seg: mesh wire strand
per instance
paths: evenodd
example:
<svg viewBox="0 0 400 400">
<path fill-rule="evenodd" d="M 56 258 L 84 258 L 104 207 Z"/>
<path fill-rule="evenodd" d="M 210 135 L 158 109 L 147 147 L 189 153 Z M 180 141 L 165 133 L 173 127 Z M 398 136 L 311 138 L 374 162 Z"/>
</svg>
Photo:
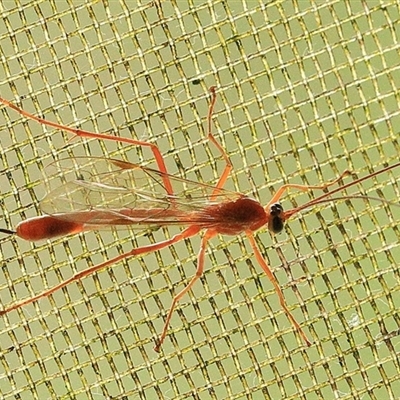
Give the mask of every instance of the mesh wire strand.
<svg viewBox="0 0 400 400">
<path fill-rule="evenodd" d="M 316 184 L 333 179 L 348 168 L 361 177 L 399 159 L 399 4 L 395 1 L 236 1 L 65 2 L 39 1 L 1 1 L 0 48 L 0 95 L 35 114 L 71 126 L 157 142 L 165 157 L 169 173 L 194 180 L 215 183 L 224 165 L 214 148 L 206 144 L 204 128 L 211 84 L 219 88 L 213 129 L 233 161 L 234 171 L 226 187 L 254 196 L 265 204 L 282 183 Z M 2 399 L 120 399 L 318 399 L 396 399 L 399 392 L 399 281 L 400 239 L 397 208 L 384 202 L 353 200 L 308 210 L 288 224 L 285 233 L 273 239 L 265 229 L 258 232 L 256 240 L 282 287 L 290 309 L 314 344 L 306 349 L 282 311 L 272 287 L 251 254 L 248 243 L 241 237 L 222 237 L 211 242 L 206 257 L 206 270 L 202 279 L 177 307 L 161 355 L 152 351 L 173 297 L 193 275 L 200 238 L 195 238 L 159 252 L 121 262 L 0 319 L 0 391 Z M 106 142 L 71 140 L 65 132 L 44 128 L 1 106 L 0 114 L 1 202 L 2 227 L 11 228 L 23 219 L 40 214 L 39 202 L 48 187 L 62 183 L 62 176 L 49 174 L 46 165 L 69 156 L 116 157 L 154 167 L 150 151 Z M 32 244 L 10 237 L 1 236 L 0 300 L 5 306 L 42 291 L 79 271 L 135 247 L 159 241 L 176 233 L 174 229 L 103 231 Z M 399 170 L 394 170 L 350 190 L 399 203 Z M 291 192 L 283 200 L 286 208 L 301 204 L 320 193 Z"/>
</svg>

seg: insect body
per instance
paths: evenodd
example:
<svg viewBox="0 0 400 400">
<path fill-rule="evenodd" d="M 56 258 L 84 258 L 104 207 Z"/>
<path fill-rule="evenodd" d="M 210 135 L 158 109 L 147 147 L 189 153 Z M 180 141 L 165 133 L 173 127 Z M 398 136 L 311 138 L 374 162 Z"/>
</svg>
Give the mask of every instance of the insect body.
<svg viewBox="0 0 400 400">
<path fill-rule="evenodd" d="M 203 273 L 206 247 L 209 240 L 218 234 L 235 235 L 243 233 L 247 236 L 257 261 L 272 283 L 279 297 L 280 303 L 289 319 L 307 345 L 311 343 L 287 307 L 281 288 L 261 253 L 254 239 L 254 232 L 266 225 L 272 233 L 280 233 L 286 220 L 303 209 L 332 200 L 332 195 L 361 182 L 400 166 L 400 162 L 341 186 L 291 210 L 284 211 L 278 200 L 290 188 L 305 191 L 312 189 L 325 189 L 336 183 L 350 172 L 346 171 L 338 178 L 325 184 L 314 186 L 291 184 L 282 185 L 267 205 L 263 206 L 257 201 L 237 192 L 226 191 L 223 187 L 232 168 L 228 155 L 212 133 L 212 115 L 216 99 L 216 88 L 211 86 L 210 91 L 212 96 L 207 117 L 208 138 L 218 149 L 225 161 L 225 167 L 216 187 L 178 178 L 167 173 L 163 158 L 157 146 L 151 143 L 104 134 L 100 134 L 67 127 L 35 116 L 19 108 L 5 99 L 0 98 L 0 102 L 28 118 L 42 124 L 67 131 L 81 137 L 116 141 L 150 148 L 153 152 L 158 169 L 145 168 L 125 161 L 115 160 L 82 158 L 81 164 L 102 164 L 106 166 L 106 173 L 92 174 L 89 180 L 76 179 L 49 193 L 41 203 L 41 207 L 45 215 L 29 219 L 20 223 L 15 230 L 1 229 L 2 233 L 13 233 L 21 238 L 32 241 L 51 238 L 100 228 L 106 226 L 160 226 L 179 225 L 187 227 L 171 238 L 157 243 L 137 248 L 77 273 L 59 284 L 33 297 L 26 299 L 4 308 L 0 313 L 2 315 L 51 294 L 70 283 L 81 279 L 99 270 L 114 264 L 123 259 L 162 249 L 204 231 L 198 255 L 196 273 L 189 282 L 173 299 L 161 334 L 155 347 L 158 352 L 166 336 L 171 317 L 178 301 L 188 292 Z M 174 193 L 174 187 L 180 183 L 187 189 L 179 193 Z M 341 198 L 352 198 L 358 196 L 342 196 Z"/>
</svg>

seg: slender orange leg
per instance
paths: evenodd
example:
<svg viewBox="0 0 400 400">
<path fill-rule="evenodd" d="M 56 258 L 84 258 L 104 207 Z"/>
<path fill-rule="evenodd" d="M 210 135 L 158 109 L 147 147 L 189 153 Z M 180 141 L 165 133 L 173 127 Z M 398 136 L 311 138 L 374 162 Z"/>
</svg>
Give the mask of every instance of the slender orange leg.
<svg viewBox="0 0 400 400">
<path fill-rule="evenodd" d="M 288 308 L 282 291 L 276 279 L 261 253 L 255 241 L 252 231 L 247 231 L 246 233 L 257 260 L 259 264 L 273 285 L 278 296 L 280 303 L 288 318 L 299 333 L 302 338 L 309 347 L 311 343 L 300 326 L 291 313 Z M 271 206 L 279 201 L 286 190 L 290 189 L 297 189 L 303 191 L 307 191 L 313 189 L 318 189 L 322 190 L 336 183 L 346 175 L 350 174 L 350 172 L 346 170 L 336 179 L 321 185 L 310 185 L 290 184 L 286 184 L 280 187 L 266 206 L 265 209 L 268 213 Z M 286 215 L 286 219 L 291 215 L 290 212 Z"/>
<path fill-rule="evenodd" d="M 173 191 L 164 160 L 162 155 L 157 145 L 148 142 L 106 134 L 87 131 L 62 125 L 36 116 L 18 107 L 6 99 L 0 97 L 0 102 L 16 111 L 23 116 L 44 125 L 72 133 L 73 134 L 83 138 L 90 138 L 104 140 L 109 140 L 122 143 L 126 143 L 132 145 L 136 145 L 144 147 L 149 147 L 153 153 L 158 167 L 162 175 L 163 182 L 168 195 L 173 195 Z"/>
<path fill-rule="evenodd" d="M 0 316 L 1 316 L 9 312 L 48 296 L 71 283 L 82 279 L 100 270 L 118 262 L 126 258 L 150 252 L 157 251 L 197 234 L 200 229 L 195 226 L 190 226 L 180 233 L 167 240 L 153 244 L 133 249 L 128 252 L 115 257 L 97 265 L 88 268 L 82 271 L 76 273 L 76 274 L 69 278 L 35 296 L 26 299 L 0 311 Z"/>
<path fill-rule="evenodd" d="M 200 249 L 198 255 L 196 272 L 188 284 L 176 295 L 174 297 L 167 316 L 162 333 L 157 344 L 154 348 L 155 352 L 159 352 L 162 344 L 166 336 L 171 318 L 175 308 L 177 304 L 184 295 L 188 292 L 203 273 L 204 267 L 204 259 L 206 247 L 208 242 L 212 237 L 216 236 L 218 232 L 210 229 L 207 230 L 202 238 Z"/>
<path fill-rule="evenodd" d="M 210 90 L 212 96 L 210 104 L 207 118 L 208 140 L 212 142 L 216 146 L 218 150 L 221 154 L 224 159 L 226 164 L 223 171 L 211 196 L 211 200 L 215 198 L 218 194 L 219 190 L 223 187 L 232 169 L 232 165 L 228 155 L 222 145 L 217 141 L 212 132 L 212 116 L 214 108 L 216 101 L 216 87 L 212 86 L 209 90 Z"/>
<path fill-rule="evenodd" d="M 247 231 L 246 233 L 257 260 L 259 264 L 273 285 L 278 296 L 280 303 L 286 314 L 288 318 L 299 333 L 302 338 L 309 347 L 311 343 L 300 326 L 291 313 L 288 308 L 285 301 L 283 293 L 276 279 L 262 255 L 256 243 L 252 231 Z"/>
<path fill-rule="evenodd" d="M 280 187 L 265 207 L 266 210 L 269 210 L 270 206 L 278 202 L 286 190 L 290 189 L 297 189 L 301 191 L 306 191 L 314 189 L 321 190 L 325 189 L 333 185 L 339 181 L 344 177 L 352 173 L 350 171 L 346 170 L 337 178 L 324 184 L 320 185 L 312 185 L 290 184 L 285 184 Z"/>
</svg>

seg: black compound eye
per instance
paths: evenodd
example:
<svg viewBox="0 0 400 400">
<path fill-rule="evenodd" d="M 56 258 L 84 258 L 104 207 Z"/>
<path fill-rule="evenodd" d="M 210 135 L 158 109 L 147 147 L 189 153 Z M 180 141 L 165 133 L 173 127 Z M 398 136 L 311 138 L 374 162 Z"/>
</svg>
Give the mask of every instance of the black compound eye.
<svg viewBox="0 0 400 400">
<path fill-rule="evenodd" d="M 280 233 L 283 229 L 284 226 L 283 221 L 280 217 L 276 216 L 274 217 L 273 217 L 270 223 L 271 229 L 272 227 L 271 231 L 274 233 Z"/>
<path fill-rule="evenodd" d="M 272 205 L 271 204 L 270 213 L 270 219 L 268 223 L 268 228 L 271 232 L 276 233 L 280 233 L 283 229 L 284 225 L 283 216 L 283 208 L 280 203 L 276 203 Z"/>
<path fill-rule="evenodd" d="M 283 212 L 283 208 L 281 204 L 279 203 L 274 203 L 276 204 L 272 204 L 270 210 L 270 215 L 274 216 L 278 216 Z"/>
</svg>

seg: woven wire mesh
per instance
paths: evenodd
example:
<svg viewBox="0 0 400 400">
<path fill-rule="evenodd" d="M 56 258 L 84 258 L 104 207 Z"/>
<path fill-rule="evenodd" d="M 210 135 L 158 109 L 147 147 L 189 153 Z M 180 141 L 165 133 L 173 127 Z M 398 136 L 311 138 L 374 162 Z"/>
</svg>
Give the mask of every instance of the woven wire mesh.
<svg viewBox="0 0 400 400">
<path fill-rule="evenodd" d="M 0 94 L 31 112 L 62 124 L 156 142 L 162 151 L 170 174 L 214 184 L 224 166 L 216 151 L 206 143 L 204 127 L 209 99 L 208 86 L 217 85 L 218 101 L 214 118 L 216 135 L 230 155 L 235 169 L 226 187 L 254 196 L 264 205 L 283 183 L 317 184 L 335 178 L 347 168 L 362 176 L 399 160 L 399 27 L 400 9 L 397 1 L 147 1 L 139 2 L 117 1 L 67 2 L 39 1 L 5 1 L 0 3 Z M 194 273 L 199 237 L 155 253 L 126 260 L 1 318 L 0 323 L 0 391 L 2 399 L 95 399 L 99 398 L 148 399 L 318 399 L 395 399 L 400 392 L 399 337 L 400 241 L 398 208 L 383 202 L 354 199 L 308 210 L 289 222 L 284 233 L 274 238 L 264 229 L 257 234 L 258 243 L 282 287 L 289 307 L 314 344 L 306 349 L 283 312 L 271 284 L 256 263 L 245 238 L 224 236 L 211 241 L 206 257 L 206 272 L 190 293 L 178 305 L 160 356 L 153 349 L 172 299 Z M 40 214 L 39 202 L 48 185 L 57 181 L 58 175 L 49 175 L 46 166 L 58 158 L 105 155 L 151 166 L 155 165 L 148 150 L 96 141 L 69 140 L 68 134 L 29 121 L 3 106 L 0 115 L 1 199 L 1 227 L 12 228 L 23 219 Z M 162 227 L 157 230 L 126 230 L 93 232 L 32 244 L 13 237 L 1 236 L 0 300 L 3 306 L 34 295 L 79 271 L 135 247 L 166 239 L 178 230 Z M 352 187 L 351 191 L 399 203 L 399 169 Z M 287 209 L 319 194 L 290 192 L 282 200 Z"/>
</svg>

